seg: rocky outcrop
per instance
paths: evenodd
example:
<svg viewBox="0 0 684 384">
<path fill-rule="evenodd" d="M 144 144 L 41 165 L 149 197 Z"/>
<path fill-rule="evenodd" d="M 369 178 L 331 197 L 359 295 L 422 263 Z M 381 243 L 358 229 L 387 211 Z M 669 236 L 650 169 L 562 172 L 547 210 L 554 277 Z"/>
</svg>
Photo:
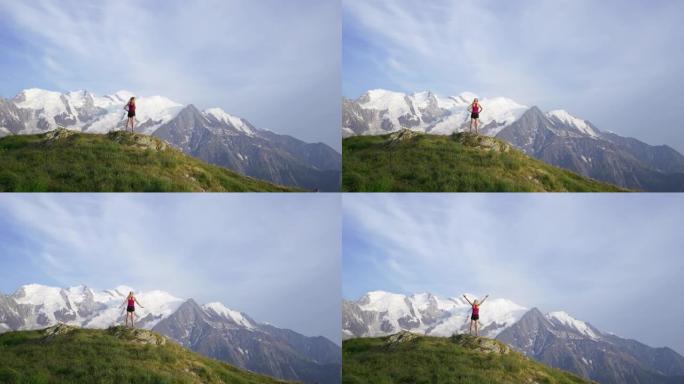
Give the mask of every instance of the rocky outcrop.
<svg viewBox="0 0 684 384">
<path fill-rule="evenodd" d="M 451 337 L 451 339 L 454 343 L 470 350 L 473 350 L 484 353 L 490 353 L 504 355 L 511 352 L 511 348 L 505 344 L 496 340 L 483 337 L 480 337 L 463 334 L 459 334 Z"/>
<path fill-rule="evenodd" d="M 130 328 L 122 326 L 115 326 L 107 329 L 109 334 L 132 343 L 147 345 L 165 345 L 169 338 L 148 330 L 136 328 Z"/>
</svg>

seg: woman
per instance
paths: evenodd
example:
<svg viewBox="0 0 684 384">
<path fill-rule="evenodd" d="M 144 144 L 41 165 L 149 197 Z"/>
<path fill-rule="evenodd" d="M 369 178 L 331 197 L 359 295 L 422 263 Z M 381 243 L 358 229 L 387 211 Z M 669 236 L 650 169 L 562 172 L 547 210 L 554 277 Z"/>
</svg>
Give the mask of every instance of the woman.
<svg viewBox="0 0 684 384">
<path fill-rule="evenodd" d="M 474 98 L 474 99 L 473 103 L 469 106 L 467 110 L 471 113 L 470 132 L 472 132 L 474 126 L 476 135 L 478 133 L 477 129 L 479 124 L 479 117 L 480 111 L 481 113 L 483 109 L 482 107 L 479 103 L 478 98 Z"/>
<path fill-rule="evenodd" d="M 125 109 L 128 113 L 128 117 L 125 130 L 126 128 L 127 130 L 130 124 L 131 130 L 132 133 L 134 131 L 135 117 L 136 106 L 135 101 L 135 97 L 131 97 L 128 102 L 124 107 L 124 111 Z"/>
<path fill-rule="evenodd" d="M 130 317 L 131 323 L 131 327 L 135 328 L 134 327 L 135 307 L 136 302 L 141 308 L 144 308 L 137 300 L 132 291 L 130 291 L 127 297 L 122 305 L 123 306 L 127 304 L 127 309 L 125 317 L 125 326 L 128 327 L 128 320 Z"/>
<path fill-rule="evenodd" d="M 479 308 L 485 301 L 489 297 L 486 295 L 480 302 L 476 299 L 472 302 L 467 298 L 465 294 L 463 296 L 467 302 L 471 305 L 471 318 L 469 330 L 469 334 L 473 335 L 472 334 L 473 327 L 475 330 L 475 336 L 478 336 L 479 320 Z"/>
</svg>

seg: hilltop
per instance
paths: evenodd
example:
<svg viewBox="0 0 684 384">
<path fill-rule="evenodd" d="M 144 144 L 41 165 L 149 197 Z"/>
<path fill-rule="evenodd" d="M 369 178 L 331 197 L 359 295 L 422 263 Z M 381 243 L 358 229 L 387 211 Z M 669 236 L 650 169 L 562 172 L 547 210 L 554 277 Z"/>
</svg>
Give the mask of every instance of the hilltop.
<svg viewBox="0 0 684 384">
<path fill-rule="evenodd" d="M 591 383 L 574 374 L 546 366 L 528 358 L 496 340 L 465 335 L 455 335 L 449 338 L 423 336 L 407 332 L 402 332 L 390 336 L 378 338 L 357 338 L 343 341 L 343 383 L 505 383 Z"/>
<path fill-rule="evenodd" d="M 176 149 L 164 141 L 148 135 L 115 131 L 104 134 L 81 133 L 60 128 L 43 134 L 27 135 L 12 135 L 0 138 L 0 191 L 37 191 L 112 192 L 139 192 L 148 191 L 185 192 L 208 191 L 222 192 L 235 191 L 293 191 L 297 189 L 277 185 L 245 176 L 191 157 Z"/>
<path fill-rule="evenodd" d="M 492 137 L 460 132 L 448 136 L 426 134 L 407 130 L 403 130 L 386 135 L 348 137 L 343 139 L 343 190 L 363 192 L 471 192 L 518 191 L 522 192 L 543 191 L 592 192 L 607 191 L 626 191 L 618 187 L 591 179 L 551 165 L 526 155 L 506 142 Z"/>
<path fill-rule="evenodd" d="M 83 329 L 61 324 L 41 330 L 8 332 L 0 335 L 0 383 L 30 383 L 120 382 L 151 383 L 241 383 L 245 384 L 276 383 L 286 383 L 269 377 L 242 370 L 216 360 L 210 359 L 188 350 L 158 334 L 147 330 L 113 327 L 105 330 Z"/>
</svg>

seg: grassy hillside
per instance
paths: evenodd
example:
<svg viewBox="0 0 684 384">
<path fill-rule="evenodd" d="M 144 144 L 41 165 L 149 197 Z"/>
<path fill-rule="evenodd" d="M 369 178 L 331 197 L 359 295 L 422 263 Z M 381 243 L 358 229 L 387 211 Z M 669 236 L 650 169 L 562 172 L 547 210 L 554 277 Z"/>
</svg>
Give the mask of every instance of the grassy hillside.
<svg viewBox="0 0 684 384">
<path fill-rule="evenodd" d="M 343 341 L 343 384 L 372 383 L 382 384 L 401 383 L 425 384 L 454 383 L 472 384 L 483 383 L 540 383 L 553 384 L 589 382 L 573 374 L 543 365 L 511 350 L 508 346 L 495 340 L 464 335 L 459 335 L 448 338 L 421 336 L 405 332 L 382 338 L 357 338 Z"/>
<path fill-rule="evenodd" d="M 232 171 L 212 165 L 186 155 L 170 146 L 166 142 L 150 136 L 119 131 L 104 134 L 85 134 L 59 129 L 44 134 L 8 136 L 0 139 L 0 191 L 40 191 L 121 192 L 164 191 L 175 192 L 210 191 L 291 191 L 292 189 L 241 175 Z"/>
<path fill-rule="evenodd" d="M 548 164 L 528 156 L 504 142 L 494 138 L 465 133 L 459 133 L 449 136 L 422 134 L 404 130 L 389 135 L 375 136 L 356 136 L 343 139 L 343 191 L 388 192 L 436 192 L 459 191 L 468 192 L 521 191 L 562 191 L 579 192 L 602 191 L 622 191 L 618 187 L 603 183 Z"/>
<path fill-rule="evenodd" d="M 7 383 L 211 383 L 272 384 L 285 382 L 245 371 L 187 350 L 158 334 L 144 330 L 134 330 L 122 327 L 113 327 L 107 330 L 81 329 L 61 325 L 44 330 L 11 332 L 0 335 L 0 383 Z"/>
</svg>

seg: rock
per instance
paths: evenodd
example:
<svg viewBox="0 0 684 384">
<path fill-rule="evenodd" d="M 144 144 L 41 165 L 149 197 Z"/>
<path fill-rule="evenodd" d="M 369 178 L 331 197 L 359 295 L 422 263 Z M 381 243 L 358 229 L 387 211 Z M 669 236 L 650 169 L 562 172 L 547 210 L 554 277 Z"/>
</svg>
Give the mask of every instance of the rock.
<svg viewBox="0 0 684 384">
<path fill-rule="evenodd" d="M 47 343 L 52 341 L 56 337 L 61 335 L 65 335 L 74 331 L 78 328 L 74 327 L 61 323 L 57 323 L 59 324 L 44 329 L 43 332 L 44 335 L 43 342 Z"/>
<path fill-rule="evenodd" d="M 502 141 L 489 136 L 484 136 L 466 132 L 461 132 L 451 135 L 458 142 L 466 146 L 474 147 L 489 151 L 501 152 L 505 153 L 510 151 L 512 146 Z"/>
<path fill-rule="evenodd" d="M 55 325 L 44 329 L 43 332 L 46 336 L 59 335 L 70 333 L 76 329 L 76 327 L 71 326 L 61 323 L 59 323 Z"/>
<path fill-rule="evenodd" d="M 387 338 L 386 343 L 389 345 L 395 345 L 393 344 L 408 342 L 415 339 L 419 337 L 417 334 L 406 331 L 402 331 L 400 332 L 392 335 Z"/>
<path fill-rule="evenodd" d="M 408 129 L 402 129 L 402 130 L 392 133 L 389 135 L 388 140 L 389 144 L 391 144 L 407 140 L 409 140 L 422 134 Z"/>
<path fill-rule="evenodd" d="M 157 345 L 165 345 L 167 342 L 167 338 L 161 335 L 155 333 L 148 330 L 135 328 L 130 328 L 122 326 L 114 326 L 107 329 L 107 332 L 111 335 L 123 340 L 138 344 Z"/>
<path fill-rule="evenodd" d="M 459 334 L 451 337 L 451 340 L 455 343 L 465 348 L 485 353 L 506 354 L 510 353 L 511 351 L 510 347 L 502 343 L 495 340 L 483 337 L 480 337 L 463 334 Z"/>
<path fill-rule="evenodd" d="M 143 149 L 150 149 L 156 151 L 163 151 L 171 146 L 166 142 L 157 138 L 147 135 L 133 133 L 122 131 L 110 131 L 107 135 L 111 140 L 121 144 Z"/>
<path fill-rule="evenodd" d="M 58 127 L 58 128 L 48 132 L 44 134 L 45 141 L 48 143 L 51 143 L 55 141 L 64 139 L 69 137 L 73 135 L 75 133 L 74 132 L 62 127 Z"/>
</svg>

